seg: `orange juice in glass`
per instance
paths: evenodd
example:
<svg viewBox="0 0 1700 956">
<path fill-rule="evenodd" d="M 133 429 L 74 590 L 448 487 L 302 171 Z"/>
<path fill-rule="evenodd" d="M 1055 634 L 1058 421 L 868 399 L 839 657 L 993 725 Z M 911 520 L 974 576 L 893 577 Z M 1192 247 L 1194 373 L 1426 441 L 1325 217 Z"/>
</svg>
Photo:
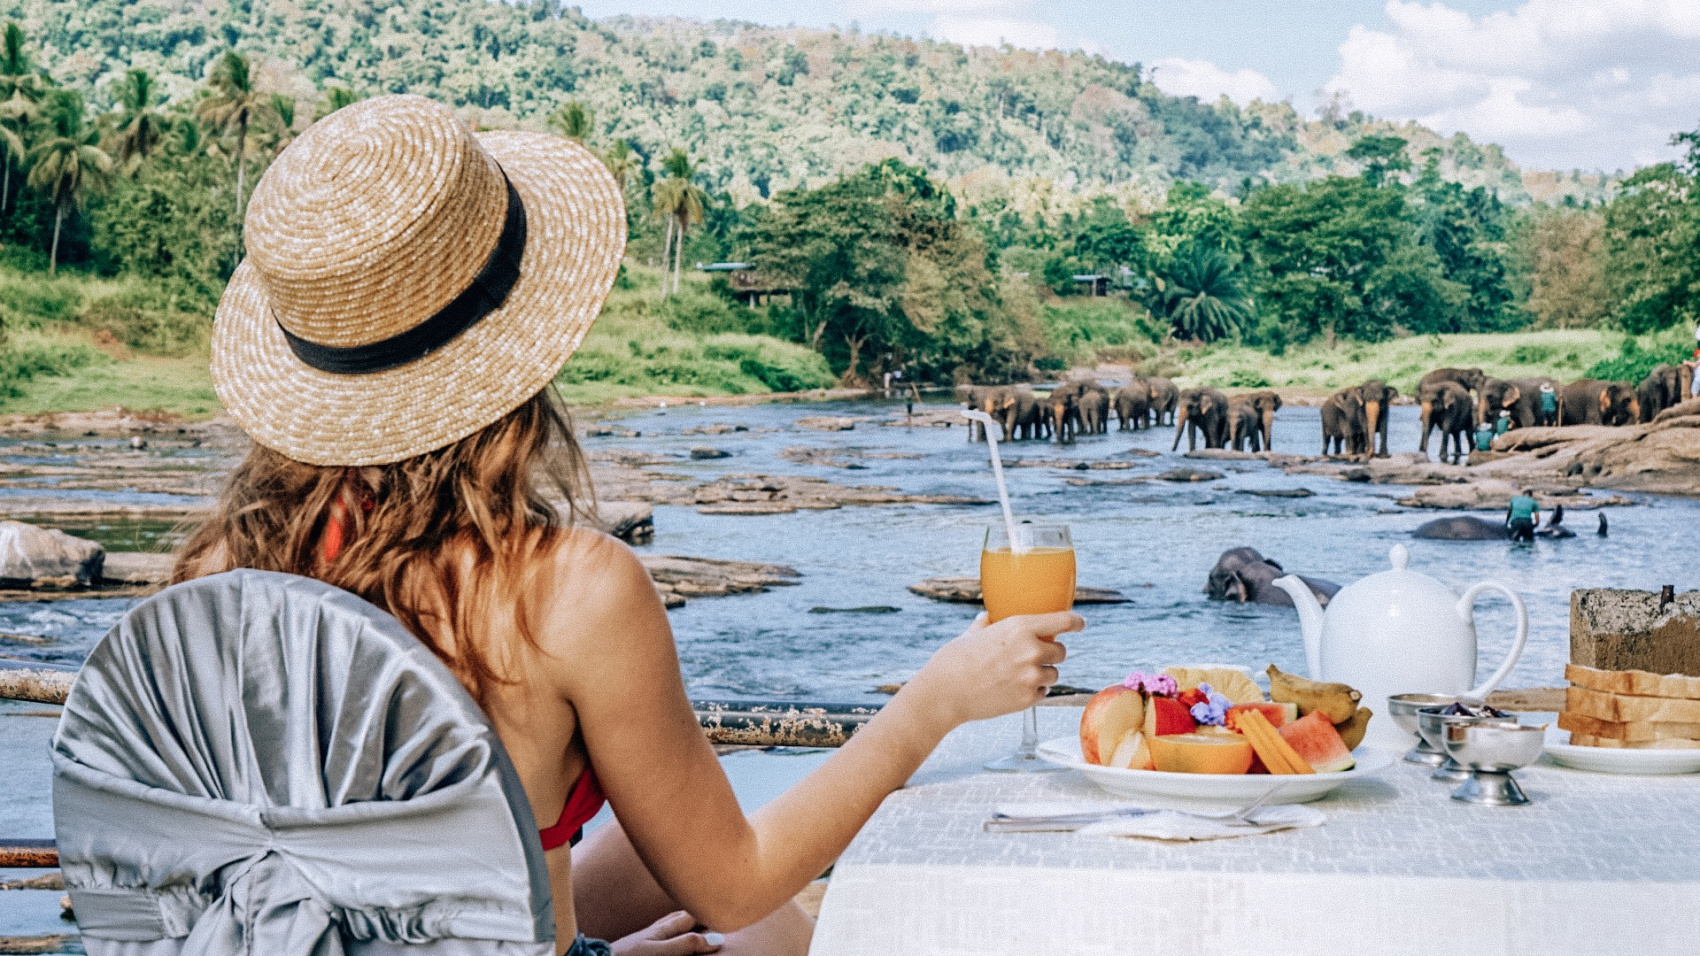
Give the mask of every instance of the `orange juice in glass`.
<svg viewBox="0 0 1700 956">
<path fill-rule="evenodd" d="M 988 527 L 981 556 L 980 575 L 982 599 L 990 622 L 994 623 L 1008 617 L 1071 611 L 1075 594 L 1076 560 L 1068 526 L 1057 524 L 1021 524 L 1013 527 L 1014 541 L 1005 525 Z M 1038 737 L 1036 708 L 1030 708 L 1025 717 L 1021 745 L 1015 753 L 986 764 L 987 769 L 1012 772 L 1034 772 L 1061 769 L 1040 759 L 1036 751 Z"/>
</svg>

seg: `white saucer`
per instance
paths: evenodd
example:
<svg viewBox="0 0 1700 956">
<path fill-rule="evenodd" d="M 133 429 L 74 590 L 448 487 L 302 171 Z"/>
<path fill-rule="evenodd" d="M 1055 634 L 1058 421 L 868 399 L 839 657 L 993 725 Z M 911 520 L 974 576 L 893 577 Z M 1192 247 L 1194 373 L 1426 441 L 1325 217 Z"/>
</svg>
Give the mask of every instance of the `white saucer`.
<svg viewBox="0 0 1700 956">
<path fill-rule="evenodd" d="M 1358 763 L 1352 770 L 1324 774 L 1271 776 L 1266 774 L 1235 775 L 1180 773 L 1114 768 L 1087 763 L 1082 759 L 1078 735 L 1058 738 L 1039 744 L 1038 753 L 1046 761 L 1081 772 L 1096 785 L 1114 795 L 1130 798 L 1157 798 L 1219 804 L 1243 805 L 1259 798 L 1272 787 L 1279 786 L 1268 802 L 1272 804 L 1297 804 L 1318 800 L 1342 785 L 1380 773 L 1393 764 L 1393 757 L 1385 753 L 1361 748 L 1353 753 Z"/>
<path fill-rule="evenodd" d="M 1578 746 L 1568 743 L 1569 733 L 1554 729 L 1549 735 L 1545 750 L 1548 757 L 1559 765 L 1574 769 L 1620 775 L 1679 775 L 1700 772 L 1700 749 L 1624 749 Z"/>
</svg>

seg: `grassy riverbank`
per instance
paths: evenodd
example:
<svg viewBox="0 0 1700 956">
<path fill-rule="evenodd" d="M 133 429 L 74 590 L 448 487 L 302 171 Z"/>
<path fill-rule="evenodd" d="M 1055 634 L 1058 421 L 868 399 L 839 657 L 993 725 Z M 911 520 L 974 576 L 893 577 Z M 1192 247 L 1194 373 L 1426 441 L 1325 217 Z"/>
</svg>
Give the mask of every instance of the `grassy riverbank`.
<svg viewBox="0 0 1700 956">
<path fill-rule="evenodd" d="M 112 409 L 159 411 L 199 420 L 219 411 L 206 366 L 210 306 L 188 307 L 142 282 L 64 273 L 54 279 L 0 261 L 0 414 Z M 1273 387 L 1320 393 L 1379 377 L 1409 394 L 1424 371 L 1441 366 L 1478 367 L 1499 377 L 1540 374 L 1573 380 L 1623 362 L 1625 337 L 1616 331 L 1586 330 L 1411 337 L 1373 344 L 1345 342 L 1291 348 L 1279 356 L 1237 345 L 1153 345 L 1129 309 L 1100 300 L 1060 300 L 1044 321 L 1056 355 L 1136 362 L 1143 373 L 1170 375 L 1185 383 L 1245 388 Z M 662 299 L 658 271 L 629 263 L 598 322 L 559 380 L 564 396 L 574 405 L 596 405 L 639 396 L 715 397 L 805 391 L 837 384 L 825 361 L 811 350 L 771 334 L 774 317 L 725 302 L 700 275 L 688 278 L 682 293 Z M 1678 355 L 1686 346 L 1674 331 L 1647 341 L 1640 355 Z M 1614 377 L 1639 377 L 1632 367 Z"/>
</svg>

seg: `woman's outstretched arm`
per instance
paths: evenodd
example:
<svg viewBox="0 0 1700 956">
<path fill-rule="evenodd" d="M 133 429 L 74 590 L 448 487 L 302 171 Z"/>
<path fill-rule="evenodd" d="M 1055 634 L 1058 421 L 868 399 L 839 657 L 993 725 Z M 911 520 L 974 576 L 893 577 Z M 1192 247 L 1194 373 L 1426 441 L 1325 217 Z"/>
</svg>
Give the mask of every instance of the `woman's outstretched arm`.
<svg viewBox="0 0 1700 956">
<path fill-rule="evenodd" d="M 579 534 L 560 559 L 561 584 L 543 619 L 550 677 L 576 709 L 592 765 L 636 850 L 667 892 L 701 921 L 717 930 L 730 931 L 760 920 L 817 876 L 837 857 L 889 793 L 903 785 L 947 732 L 966 721 L 1011 713 L 1036 702 L 1056 679 L 1065 649 L 1047 638 L 1082 627 L 1081 619 L 1070 613 L 1014 618 L 989 626 L 978 624 L 946 646 L 858 733 L 820 768 L 747 820 L 688 703 L 667 616 L 644 569 L 628 549 L 609 538 Z"/>
</svg>

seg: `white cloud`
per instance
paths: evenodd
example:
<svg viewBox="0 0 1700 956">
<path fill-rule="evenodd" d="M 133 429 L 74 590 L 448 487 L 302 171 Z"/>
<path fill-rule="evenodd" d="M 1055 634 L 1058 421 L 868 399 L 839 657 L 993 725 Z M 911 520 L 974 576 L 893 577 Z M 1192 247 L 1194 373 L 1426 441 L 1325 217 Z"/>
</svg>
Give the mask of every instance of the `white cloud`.
<svg viewBox="0 0 1700 956">
<path fill-rule="evenodd" d="M 945 14 L 936 17 L 929 32 L 937 39 L 969 46 L 1000 46 L 1006 43 L 1019 48 L 1036 49 L 1053 49 L 1060 45 L 1059 31 L 1053 26 L 1041 22 L 1010 17 Z"/>
<path fill-rule="evenodd" d="M 1156 60 L 1151 64 L 1154 83 L 1165 92 L 1177 96 L 1194 96 L 1205 102 L 1215 102 L 1223 94 L 1242 106 L 1257 98 L 1272 103 L 1282 99 L 1279 90 L 1267 77 L 1249 68 L 1229 72 L 1208 61 L 1172 57 Z"/>
<path fill-rule="evenodd" d="M 850 12 L 859 15 L 883 13 L 934 14 L 958 13 L 1005 14 L 1031 6 L 1034 0 L 846 0 L 842 5 Z"/>
<path fill-rule="evenodd" d="M 1512 10 L 1475 17 L 1437 2 L 1387 0 L 1388 30 L 1354 27 L 1340 48 L 1341 66 L 1324 90 L 1345 92 L 1354 106 L 1384 117 L 1414 119 L 1446 133 L 1464 131 L 1478 141 L 1498 142 L 1519 162 L 1548 168 L 1627 168 L 1668 158 L 1675 153 L 1666 143 L 1672 133 L 1700 125 L 1700 3 L 1695 0 L 1528 0 Z"/>
</svg>

